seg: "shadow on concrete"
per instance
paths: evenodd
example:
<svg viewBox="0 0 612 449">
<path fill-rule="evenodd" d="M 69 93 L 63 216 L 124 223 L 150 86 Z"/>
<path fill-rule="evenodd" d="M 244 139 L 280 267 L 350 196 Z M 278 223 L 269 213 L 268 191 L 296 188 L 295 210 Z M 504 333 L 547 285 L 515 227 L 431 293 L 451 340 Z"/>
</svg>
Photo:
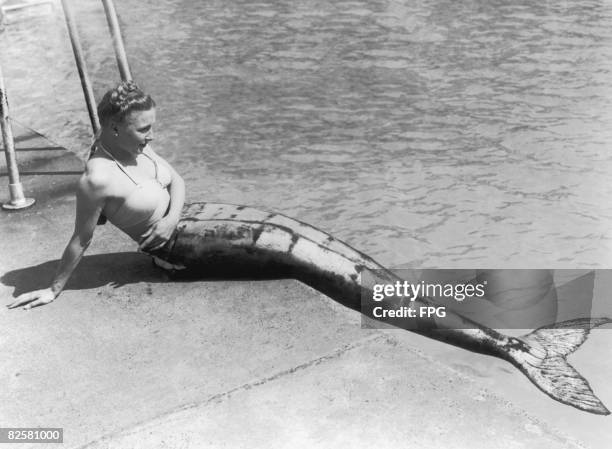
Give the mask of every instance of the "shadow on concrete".
<svg viewBox="0 0 612 449">
<path fill-rule="evenodd" d="M 141 253 L 133 252 L 121 252 L 86 256 L 80 261 L 64 290 L 77 290 L 98 288 L 110 284 L 118 287 L 128 284 L 140 282 L 163 282 L 165 277 L 160 275 L 160 269 L 153 266 L 149 257 Z M 0 280 L 4 285 L 14 287 L 13 297 L 26 292 L 48 287 L 59 265 L 59 260 L 53 260 L 36 265 L 10 271 L 1 276 Z"/>
<path fill-rule="evenodd" d="M 143 253 L 135 252 L 117 252 L 113 253 L 91 255 L 83 257 L 66 286 L 65 290 L 82 290 L 99 288 L 107 285 L 111 285 L 116 288 L 135 283 L 182 282 L 192 282 L 200 280 L 211 281 L 241 281 L 272 280 L 290 278 L 289 274 L 275 268 L 245 271 L 243 275 L 235 266 L 231 270 L 226 267 L 220 267 L 216 269 L 211 266 L 204 266 L 182 271 L 170 272 L 153 265 L 151 257 Z M 0 277 L 0 282 L 5 285 L 14 288 L 13 298 L 30 291 L 49 287 L 59 264 L 59 260 L 52 260 L 37 265 L 9 271 Z"/>
<path fill-rule="evenodd" d="M 24 142 L 29 140 L 40 139 L 41 135 L 35 132 L 31 131 L 27 131 L 23 133 L 20 133 L 14 136 L 14 143 L 19 143 Z M 16 124 L 12 123 L 13 127 Z"/>
<path fill-rule="evenodd" d="M 33 146 L 29 148 L 25 148 L 26 152 L 20 154 L 18 161 L 21 179 L 25 196 L 37 199 L 34 208 L 38 209 L 54 201 L 58 198 L 73 197 L 79 177 L 83 173 L 84 163 L 75 155 L 67 151 L 63 147 Z M 6 179 L 7 175 L 6 166 L 0 170 L 0 179 Z M 0 198 L 4 199 L 3 192 L 0 192 Z"/>
<path fill-rule="evenodd" d="M 25 152 L 44 151 L 67 151 L 66 148 L 58 146 L 47 146 L 45 147 L 21 147 L 15 148 L 16 153 L 17 152 Z"/>
<path fill-rule="evenodd" d="M 82 175 L 82 170 L 79 171 L 20 171 L 19 174 L 21 176 L 26 176 L 47 175 Z M 8 173 L 4 172 L 0 173 L 0 177 L 7 177 Z"/>
</svg>

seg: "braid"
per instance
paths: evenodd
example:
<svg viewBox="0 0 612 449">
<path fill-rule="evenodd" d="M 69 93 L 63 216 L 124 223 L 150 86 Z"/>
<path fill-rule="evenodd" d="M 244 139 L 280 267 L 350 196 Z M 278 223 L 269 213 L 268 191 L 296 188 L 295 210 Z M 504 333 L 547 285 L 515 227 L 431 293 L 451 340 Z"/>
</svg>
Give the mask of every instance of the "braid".
<svg viewBox="0 0 612 449">
<path fill-rule="evenodd" d="M 111 91 L 110 102 L 113 106 L 121 110 L 125 110 L 129 107 L 130 93 L 133 99 L 134 94 L 140 94 L 140 96 L 144 95 L 133 81 L 127 81 L 118 85 Z"/>
<path fill-rule="evenodd" d="M 107 91 L 98 105 L 98 114 L 102 126 L 105 126 L 111 120 L 122 121 L 130 112 L 148 110 L 155 107 L 155 103 L 151 97 L 140 89 L 134 81 L 125 81 L 120 83 L 114 88 Z"/>
</svg>

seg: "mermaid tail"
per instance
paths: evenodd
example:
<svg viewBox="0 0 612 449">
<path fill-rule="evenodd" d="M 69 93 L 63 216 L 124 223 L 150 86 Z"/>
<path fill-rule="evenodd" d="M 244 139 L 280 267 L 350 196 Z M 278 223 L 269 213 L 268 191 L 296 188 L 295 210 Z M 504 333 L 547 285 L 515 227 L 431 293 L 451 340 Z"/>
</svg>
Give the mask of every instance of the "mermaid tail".
<svg viewBox="0 0 612 449">
<path fill-rule="evenodd" d="M 508 351 L 511 363 L 518 367 L 538 388 L 554 399 L 563 403 L 594 414 L 607 415 L 611 413 L 594 394 L 587 380 L 582 376 L 567 362 L 566 357 L 580 347 L 586 340 L 591 329 L 612 322 L 609 318 L 579 319 L 567 321 L 540 328 L 520 338 L 527 346 L 510 346 Z"/>
<path fill-rule="evenodd" d="M 320 291 L 343 305 L 361 312 L 361 299 L 365 287 L 361 283 L 361 275 L 366 272 L 375 278 L 377 283 L 393 283 L 401 279 L 369 257 L 330 235 L 309 225 L 279 214 L 266 212 L 244 206 L 210 203 L 194 203 L 186 207 L 174 237 L 163 249 L 150 253 L 173 264 L 186 266 L 189 276 L 197 275 L 209 277 L 236 278 L 265 276 L 275 278 L 295 278 Z M 598 414 L 609 414 L 608 410 L 593 393 L 587 381 L 566 361 L 566 357 L 584 342 L 591 328 L 611 322 L 608 318 L 575 320 L 538 329 L 520 339 L 504 335 L 450 311 L 443 321 L 427 318 L 418 318 L 408 330 L 469 350 L 505 359 L 514 364 L 540 389 L 554 399 L 582 410 Z M 415 304 L 430 305 L 428 298 L 416 298 Z M 371 291 L 365 291 L 371 297 Z"/>
</svg>

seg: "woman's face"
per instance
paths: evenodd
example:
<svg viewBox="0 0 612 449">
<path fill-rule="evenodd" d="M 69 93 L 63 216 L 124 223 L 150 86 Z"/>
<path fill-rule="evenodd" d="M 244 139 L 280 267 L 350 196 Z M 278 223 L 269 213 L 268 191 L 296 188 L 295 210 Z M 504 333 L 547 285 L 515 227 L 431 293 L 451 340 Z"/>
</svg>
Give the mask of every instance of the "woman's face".
<svg viewBox="0 0 612 449">
<path fill-rule="evenodd" d="M 155 108 L 143 111 L 134 111 L 125 116 L 123 120 L 115 125 L 116 138 L 117 145 L 123 150 L 133 154 L 137 154 L 143 151 L 146 146 L 153 138 L 153 128 L 156 118 L 156 113 Z"/>
</svg>

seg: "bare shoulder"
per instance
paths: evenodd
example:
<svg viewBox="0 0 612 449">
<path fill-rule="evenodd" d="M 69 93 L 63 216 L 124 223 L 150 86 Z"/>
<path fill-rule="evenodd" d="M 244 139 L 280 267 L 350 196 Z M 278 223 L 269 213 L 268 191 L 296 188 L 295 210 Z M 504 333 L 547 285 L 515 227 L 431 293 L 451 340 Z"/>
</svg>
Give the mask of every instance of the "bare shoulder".
<svg viewBox="0 0 612 449">
<path fill-rule="evenodd" d="M 153 157 L 155 160 L 160 161 L 170 167 L 170 164 L 162 157 L 157 153 L 154 150 L 151 145 L 147 145 L 147 146 L 144 152 L 151 157 Z"/>
<path fill-rule="evenodd" d="M 180 175 L 174 168 L 170 163 L 156 153 L 150 145 L 148 145 L 145 151 L 149 156 L 153 158 L 167 168 L 170 174 L 171 178 L 175 180 L 179 178 L 182 179 Z"/>
<path fill-rule="evenodd" d="M 79 189 L 85 193 L 93 194 L 93 193 L 106 191 L 111 184 L 111 179 L 114 168 L 114 162 L 104 158 L 94 157 L 88 160 L 84 171 L 79 181 Z"/>
</svg>

